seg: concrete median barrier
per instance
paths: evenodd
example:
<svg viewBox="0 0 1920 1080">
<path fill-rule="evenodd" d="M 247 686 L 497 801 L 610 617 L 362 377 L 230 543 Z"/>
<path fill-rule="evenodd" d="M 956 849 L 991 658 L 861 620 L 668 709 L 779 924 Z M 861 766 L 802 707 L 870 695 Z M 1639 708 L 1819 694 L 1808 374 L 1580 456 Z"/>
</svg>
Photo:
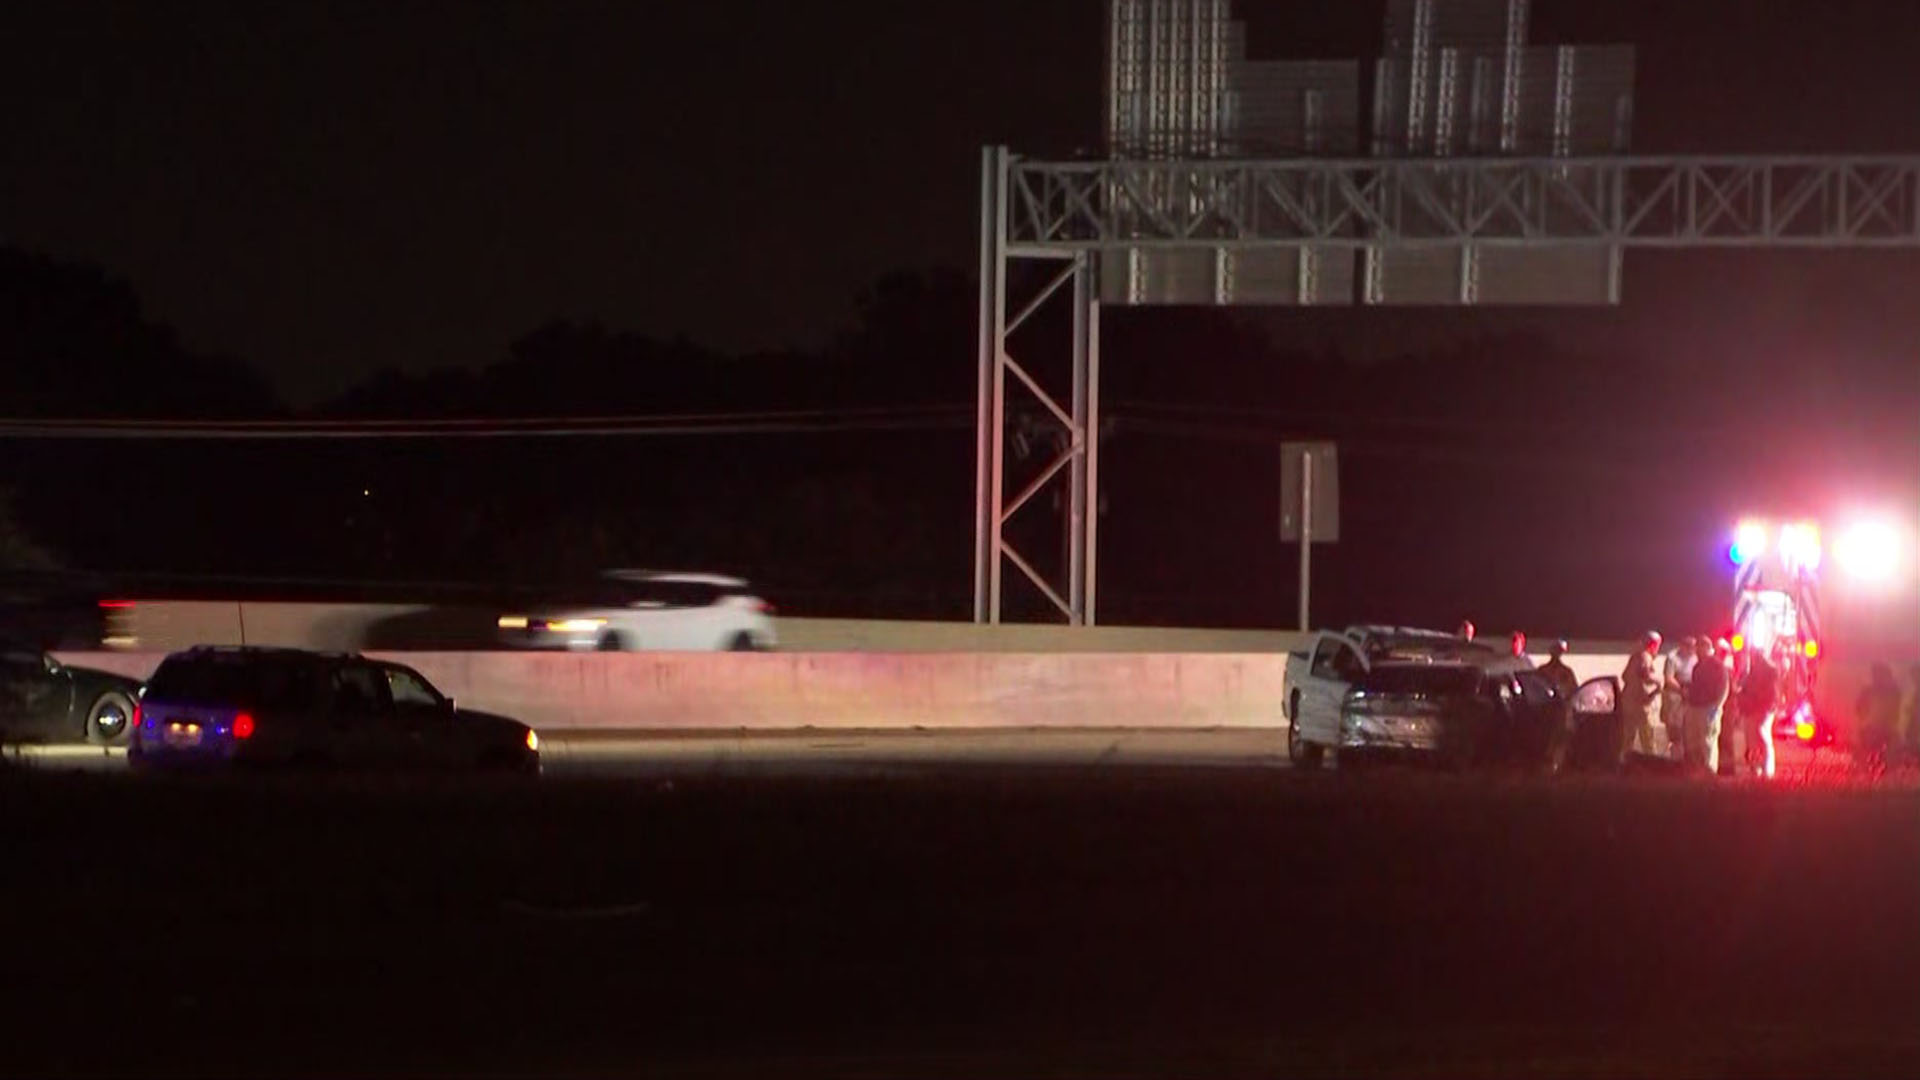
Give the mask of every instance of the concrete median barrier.
<svg viewBox="0 0 1920 1080">
<path fill-rule="evenodd" d="M 1285 654 L 749 653 L 415 653 L 367 654 L 412 665 L 465 707 L 513 716 L 541 728 L 653 729 L 657 730 L 1066 727 L 1137 728 L 1273 727 L 1281 723 Z M 63 661 L 146 678 L 163 657 L 158 653 L 62 653 Z"/>
<path fill-rule="evenodd" d="M 680 653 L 368 652 L 416 667 L 466 707 L 509 715 L 543 728 L 694 730 L 832 728 L 849 729 L 975 728 L 1191 728 L 1281 726 L 1286 689 L 1285 653 L 877 652 Z M 1816 701 L 1824 714 L 1845 721 L 1867 673 L 1865 664 L 1829 663 Z M 59 653 L 62 661 L 145 679 L 166 654 L 159 652 Z M 1568 657 L 1580 679 L 1620 673 L 1625 655 L 1604 653 Z"/>
</svg>

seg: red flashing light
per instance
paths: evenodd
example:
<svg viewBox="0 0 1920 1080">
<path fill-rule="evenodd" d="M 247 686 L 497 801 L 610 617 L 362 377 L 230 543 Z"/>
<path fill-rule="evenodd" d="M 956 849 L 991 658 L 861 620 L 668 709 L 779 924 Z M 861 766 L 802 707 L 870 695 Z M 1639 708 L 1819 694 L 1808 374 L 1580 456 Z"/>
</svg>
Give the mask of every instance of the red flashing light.
<svg viewBox="0 0 1920 1080">
<path fill-rule="evenodd" d="M 98 606 L 104 610 L 121 610 L 134 608 L 135 604 L 133 601 L 119 600 L 100 600 Z"/>
<path fill-rule="evenodd" d="M 143 717 L 142 706 L 140 702 L 135 701 L 129 724 L 130 729 L 140 727 Z"/>
<path fill-rule="evenodd" d="M 1818 658 L 1820 650 L 1819 643 L 1815 640 L 1808 640 L 1803 644 L 1804 655 L 1810 660 Z"/>
<path fill-rule="evenodd" d="M 232 729 L 235 738 L 241 740 L 249 739 L 255 732 L 255 719 L 248 713 L 242 712 L 235 716 Z"/>
</svg>

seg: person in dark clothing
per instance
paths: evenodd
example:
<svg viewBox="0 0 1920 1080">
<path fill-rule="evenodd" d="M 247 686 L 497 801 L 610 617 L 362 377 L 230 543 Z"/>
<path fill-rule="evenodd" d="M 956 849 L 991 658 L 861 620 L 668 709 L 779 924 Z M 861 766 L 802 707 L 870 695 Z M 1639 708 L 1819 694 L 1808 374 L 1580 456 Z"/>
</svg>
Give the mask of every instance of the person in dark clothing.
<svg viewBox="0 0 1920 1080">
<path fill-rule="evenodd" d="M 1855 716 L 1857 753 L 1863 760 L 1883 762 L 1896 743 L 1901 694 L 1889 665 L 1883 662 L 1873 664 L 1870 684 L 1861 691 L 1856 701 Z"/>
<path fill-rule="evenodd" d="M 1776 667 L 1764 654 L 1756 652 L 1749 660 L 1748 672 L 1742 681 L 1737 696 L 1737 717 L 1734 767 L 1736 772 L 1749 771 L 1754 775 L 1766 778 L 1773 777 L 1775 761 L 1771 730 L 1778 698 L 1779 680 Z"/>
<path fill-rule="evenodd" d="M 1718 742 L 1723 710 L 1729 695 L 1730 676 L 1726 666 L 1710 653 L 1702 656 L 1696 664 L 1687 690 L 1686 762 L 1693 771 L 1703 770 L 1710 776 L 1717 774 Z"/>
<path fill-rule="evenodd" d="M 1563 657 L 1568 652 L 1568 643 L 1564 640 L 1558 640 L 1551 646 L 1549 662 L 1538 670 L 1562 699 L 1570 701 L 1577 691 L 1579 683 L 1576 675 L 1564 661 Z"/>
<path fill-rule="evenodd" d="M 1909 671 L 1912 691 L 1904 707 L 1902 716 L 1904 756 L 1909 764 L 1920 764 L 1920 664 L 1914 664 Z"/>
</svg>

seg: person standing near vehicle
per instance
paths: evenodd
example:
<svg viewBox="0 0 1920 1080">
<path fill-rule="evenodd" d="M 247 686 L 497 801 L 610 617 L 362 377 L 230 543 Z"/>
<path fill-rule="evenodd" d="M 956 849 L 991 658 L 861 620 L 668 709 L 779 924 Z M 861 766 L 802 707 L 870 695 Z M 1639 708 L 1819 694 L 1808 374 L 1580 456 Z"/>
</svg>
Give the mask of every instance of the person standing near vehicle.
<svg viewBox="0 0 1920 1080">
<path fill-rule="evenodd" d="M 1700 656 L 1694 667 L 1687 692 L 1685 758 L 1689 768 L 1696 772 L 1703 771 L 1710 777 L 1717 775 L 1719 748 L 1718 744 L 1724 707 L 1729 695 L 1730 674 L 1726 665 L 1710 650 Z"/>
<path fill-rule="evenodd" d="M 1738 697 L 1736 738 L 1734 742 L 1736 772 L 1747 772 L 1763 778 L 1772 778 L 1775 770 L 1775 759 L 1771 731 L 1779 690 L 1778 667 L 1765 655 L 1757 651 L 1750 657 L 1747 673 L 1741 681 Z M 1781 659 L 1781 651 L 1776 648 L 1776 660 Z"/>
<path fill-rule="evenodd" d="M 1668 737 L 1669 754 L 1677 759 L 1684 748 L 1684 724 L 1687 688 L 1698 656 L 1698 639 L 1683 636 L 1665 661 L 1662 700 L 1662 721 Z"/>
<path fill-rule="evenodd" d="M 1577 676 L 1565 662 L 1563 658 L 1570 648 L 1565 640 L 1556 640 L 1550 648 L 1550 661 L 1538 670 L 1563 700 L 1571 701 L 1578 689 L 1579 682 Z"/>
<path fill-rule="evenodd" d="M 1901 694 L 1889 664 L 1877 662 L 1872 665 L 1870 684 L 1861 691 L 1856 701 L 1855 720 L 1859 753 L 1867 760 L 1885 762 L 1896 745 L 1901 699 Z"/>
<path fill-rule="evenodd" d="M 1642 639 L 1642 648 L 1631 656 L 1623 673 L 1620 706 L 1622 726 L 1619 759 L 1624 764 L 1626 755 L 1637 747 L 1641 753 L 1652 753 L 1651 726 L 1660 716 L 1662 682 L 1657 657 L 1662 639 L 1658 631 L 1649 631 Z"/>
</svg>

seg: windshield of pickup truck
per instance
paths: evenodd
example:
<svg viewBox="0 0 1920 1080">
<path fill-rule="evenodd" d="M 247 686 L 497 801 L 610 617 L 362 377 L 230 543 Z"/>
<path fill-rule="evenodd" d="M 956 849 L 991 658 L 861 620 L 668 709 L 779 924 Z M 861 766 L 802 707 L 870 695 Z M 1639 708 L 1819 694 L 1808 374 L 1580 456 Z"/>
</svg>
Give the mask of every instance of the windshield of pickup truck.
<svg viewBox="0 0 1920 1080">
<path fill-rule="evenodd" d="M 1470 694 L 1478 687 L 1480 672 L 1469 666 L 1412 664 L 1383 666 L 1374 669 L 1357 684 L 1356 689 L 1365 694 L 1416 694 L 1440 696 Z"/>
<path fill-rule="evenodd" d="M 1450 660 L 1471 661 L 1492 658 L 1499 654 L 1487 646 L 1454 638 L 1417 637 L 1383 638 L 1368 643 L 1368 655 L 1374 663 L 1401 660 Z"/>
</svg>

